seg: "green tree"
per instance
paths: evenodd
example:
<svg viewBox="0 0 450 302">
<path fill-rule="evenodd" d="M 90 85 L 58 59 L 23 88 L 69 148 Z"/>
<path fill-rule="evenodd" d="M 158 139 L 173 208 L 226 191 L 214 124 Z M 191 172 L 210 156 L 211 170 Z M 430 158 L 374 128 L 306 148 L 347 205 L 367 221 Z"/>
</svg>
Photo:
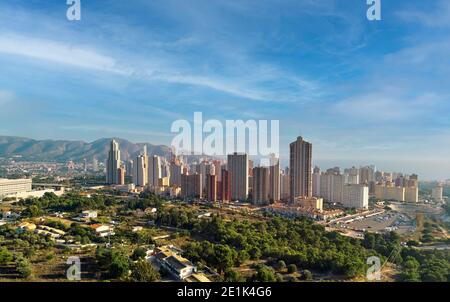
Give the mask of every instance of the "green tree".
<svg viewBox="0 0 450 302">
<path fill-rule="evenodd" d="M 139 247 L 137 248 L 133 251 L 133 253 L 131 257 L 133 260 L 137 260 L 142 259 L 146 257 L 146 250 L 142 248 Z"/>
<path fill-rule="evenodd" d="M 26 278 L 30 277 L 32 272 L 31 270 L 31 266 L 29 262 L 26 258 L 21 257 L 16 260 L 16 269 L 19 274 L 22 278 Z"/>
<path fill-rule="evenodd" d="M 302 279 L 306 281 L 312 281 L 313 279 L 313 273 L 312 275 L 311 271 L 307 270 L 304 270 L 302 274 Z"/>
<path fill-rule="evenodd" d="M 230 269 L 225 271 L 223 279 L 224 282 L 244 282 L 247 280 L 243 277 L 237 272 L 233 270 Z"/>
<path fill-rule="evenodd" d="M 250 257 L 249 253 L 245 250 L 240 250 L 238 253 L 237 259 L 238 265 L 240 265 L 244 263 L 250 259 Z"/>
<path fill-rule="evenodd" d="M 263 265 L 258 268 L 256 273 L 252 276 L 252 281 L 257 282 L 276 282 L 277 280 L 277 278 L 275 272 L 272 268 Z"/>
<path fill-rule="evenodd" d="M 401 274 L 400 275 L 400 280 L 406 282 L 417 282 L 421 281 L 420 273 L 419 271 L 420 267 L 420 263 L 414 258 L 410 256 L 408 256 L 405 261 L 403 265 L 403 270 Z"/>
<path fill-rule="evenodd" d="M 281 260 L 279 260 L 277 264 L 277 269 L 281 271 L 285 269 L 286 269 L 286 265 L 285 261 Z"/>
<path fill-rule="evenodd" d="M 4 247 L 3 246 L 0 250 L 0 265 L 5 265 L 12 261 L 13 259 L 13 254 L 10 252 Z"/>
<path fill-rule="evenodd" d="M 148 261 L 144 259 L 141 259 L 131 265 L 131 271 L 130 280 L 133 282 L 152 282 L 156 281 L 160 279 L 160 275 L 159 274 Z"/>
<path fill-rule="evenodd" d="M 258 247 L 254 246 L 256 247 L 252 247 L 249 252 L 250 257 L 252 260 L 256 260 L 260 258 L 262 255 L 261 251 Z"/>
<path fill-rule="evenodd" d="M 288 269 L 288 273 L 291 274 L 297 272 L 297 266 L 295 264 L 291 264 L 286 268 Z"/>
<path fill-rule="evenodd" d="M 220 244 L 214 246 L 214 255 L 215 259 L 214 261 L 219 271 L 219 273 L 221 273 L 227 269 L 232 267 L 235 262 L 237 255 L 236 251 L 231 249 L 229 246 Z"/>
</svg>

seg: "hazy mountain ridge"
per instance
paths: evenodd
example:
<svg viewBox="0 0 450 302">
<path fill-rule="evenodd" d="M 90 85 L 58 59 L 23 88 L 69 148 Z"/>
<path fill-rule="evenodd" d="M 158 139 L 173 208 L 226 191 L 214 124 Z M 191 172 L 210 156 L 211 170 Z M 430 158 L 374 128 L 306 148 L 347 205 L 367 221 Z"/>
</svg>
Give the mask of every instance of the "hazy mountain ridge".
<svg viewBox="0 0 450 302">
<path fill-rule="evenodd" d="M 23 160 L 65 162 L 71 160 L 77 162 L 85 160 L 91 161 L 95 158 L 100 161 L 105 161 L 107 157 L 110 145 L 110 141 L 114 138 L 103 138 L 90 143 L 82 141 L 58 140 L 36 140 L 28 138 L 7 136 L 0 136 L 0 157 L 6 157 L 21 156 Z M 155 145 L 148 143 L 133 143 L 124 139 L 115 138 L 119 142 L 120 146 L 122 160 L 134 159 L 143 149 L 146 144 L 149 155 L 169 156 L 171 151 L 169 147 L 162 145 Z"/>
</svg>

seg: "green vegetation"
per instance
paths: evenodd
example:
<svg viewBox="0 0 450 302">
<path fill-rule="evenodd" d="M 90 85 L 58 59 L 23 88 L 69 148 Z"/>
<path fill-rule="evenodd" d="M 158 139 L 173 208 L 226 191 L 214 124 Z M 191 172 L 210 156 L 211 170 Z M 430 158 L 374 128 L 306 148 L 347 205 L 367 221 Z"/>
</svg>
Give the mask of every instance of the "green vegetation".
<svg viewBox="0 0 450 302">
<path fill-rule="evenodd" d="M 147 260 L 142 259 L 137 261 L 131 265 L 131 270 L 130 281 L 135 282 L 152 282 L 156 281 L 160 279 L 160 275 Z"/>
<path fill-rule="evenodd" d="M 392 232 L 383 235 L 366 233 L 363 243 L 366 248 L 372 248 L 382 255 L 389 257 L 389 261 L 398 265 L 401 269 L 400 276 L 400 281 L 404 281 L 411 282 L 415 281 L 434 282 L 443 282 L 450 281 L 450 250 L 441 251 L 435 250 L 420 250 L 416 248 L 401 248 L 399 244 L 399 236 Z"/>
<path fill-rule="evenodd" d="M 297 266 L 295 264 L 291 264 L 286 268 L 288 269 L 288 273 L 292 274 L 293 273 L 297 272 Z"/>
<path fill-rule="evenodd" d="M 160 279 L 159 274 L 148 261 L 142 258 L 141 249 L 136 249 L 131 257 L 128 256 L 124 250 L 107 248 L 98 248 L 96 252 L 96 259 L 103 272 L 105 278 L 136 282 L 152 282 Z M 133 261 L 133 257 L 138 260 Z"/>
<path fill-rule="evenodd" d="M 199 261 L 216 268 L 221 272 L 234 266 L 239 266 L 243 262 L 239 256 L 248 254 L 252 260 L 263 259 L 274 259 L 281 260 L 286 264 L 293 264 L 299 267 L 340 274 L 350 277 L 354 277 L 363 274 L 366 268 L 365 260 L 371 253 L 365 249 L 358 240 L 345 237 L 333 232 L 326 232 L 322 226 L 317 225 L 306 219 L 289 220 L 274 216 L 271 220 L 255 222 L 234 220 L 226 223 L 221 217 L 215 216 L 210 221 L 204 220 L 188 223 L 193 225 L 191 232 L 201 236 L 207 240 L 190 243 L 184 247 L 186 251 L 185 256 L 194 261 Z"/>
<path fill-rule="evenodd" d="M 400 277 L 402 281 L 412 281 L 435 282 L 446 282 L 450 281 L 450 254 L 449 250 L 441 251 L 436 250 L 432 251 L 424 251 L 412 248 L 404 248 L 401 253 L 404 260 L 403 269 Z"/>
<path fill-rule="evenodd" d="M 23 216 L 28 217 L 37 217 L 52 212 L 73 212 L 77 213 L 83 210 L 103 209 L 115 203 L 114 198 L 108 198 L 102 195 L 94 195 L 89 198 L 81 196 L 75 193 L 70 193 L 63 197 L 59 197 L 52 193 L 47 193 L 41 198 L 31 198 L 20 201 L 19 205 L 25 206 L 26 208 L 22 213 Z"/>
<path fill-rule="evenodd" d="M 16 260 L 16 269 L 19 274 L 22 278 L 27 278 L 31 276 L 31 266 L 28 260 L 29 259 L 27 259 L 23 257 L 18 257 Z"/>
<path fill-rule="evenodd" d="M 224 276 L 222 280 L 225 282 L 244 282 L 247 280 L 243 277 L 237 272 L 233 270 L 227 270 L 226 272 L 225 270 Z"/>
<path fill-rule="evenodd" d="M 273 215 L 267 216 L 255 216 L 242 213 L 236 214 L 196 205 L 187 205 L 183 203 L 168 203 L 163 199 L 151 194 L 143 194 L 138 198 L 123 198 L 98 194 L 87 198 L 75 192 L 62 197 L 48 194 L 41 198 L 23 200 L 16 205 L 25 219 L 67 232 L 61 239 L 70 239 L 70 242 L 83 244 L 96 243 L 97 247 L 88 247 L 89 251 L 80 251 L 101 274 L 90 278 L 140 282 L 149 282 L 161 279 L 159 273 L 145 260 L 146 252 L 145 246 L 152 245 L 174 244 L 184 250 L 184 256 L 200 267 L 207 266 L 216 270 L 219 275 L 216 279 L 231 282 L 253 281 L 258 282 L 293 281 L 312 281 L 314 276 L 327 275 L 337 279 L 350 279 L 364 276 L 367 269 L 366 259 L 371 256 L 380 256 L 383 265 L 388 260 L 398 273 L 398 280 L 407 282 L 420 281 L 449 281 L 449 251 L 419 250 L 421 243 L 434 242 L 437 232 L 442 229 L 442 223 L 422 217 L 417 218 L 418 235 L 408 242 L 409 248 L 401 246 L 401 238 L 394 232 L 383 234 L 366 233 L 363 240 L 343 236 L 336 232 L 327 232 L 323 226 L 305 218 L 288 219 Z M 63 256 L 69 249 L 50 238 L 30 232 L 16 232 L 16 226 L 10 225 L 0 226 L 0 271 L 14 271 L 17 278 L 39 278 L 36 267 L 45 262 L 61 267 Z M 117 221 L 112 238 L 101 238 L 87 224 L 47 216 L 55 212 L 64 212 L 74 216 L 87 209 L 99 210 L 99 217 L 92 222 Z M 211 217 L 198 218 L 198 212 L 207 209 L 213 213 Z M 139 232 L 132 232 L 133 227 L 147 225 Z M 163 234 L 170 234 L 168 239 L 152 239 Z M 144 210 L 156 207 L 156 213 Z"/>
<path fill-rule="evenodd" d="M 282 280 L 278 277 L 273 269 L 273 268 L 266 266 L 262 265 L 257 268 L 257 269 L 256 273 L 251 277 L 250 281 L 255 282 L 281 282 Z"/>
<path fill-rule="evenodd" d="M 0 265 L 5 265 L 12 261 L 13 259 L 14 258 L 12 253 L 8 251 L 5 247 L 2 247 L 0 250 Z"/>
<path fill-rule="evenodd" d="M 133 253 L 131 257 L 131 259 L 135 260 L 135 261 L 145 258 L 146 254 L 146 250 L 142 248 L 136 248 Z"/>
<path fill-rule="evenodd" d="M 114 249 L 102 248 L 98 248 L 96 252 L 96 259 L 104 273 L 105 277 L 113 279 L 123 279 L 127 277 L 129 272 L 130 266 L 130 262 L 128 257 L 123 251 Z"/>
</svg>

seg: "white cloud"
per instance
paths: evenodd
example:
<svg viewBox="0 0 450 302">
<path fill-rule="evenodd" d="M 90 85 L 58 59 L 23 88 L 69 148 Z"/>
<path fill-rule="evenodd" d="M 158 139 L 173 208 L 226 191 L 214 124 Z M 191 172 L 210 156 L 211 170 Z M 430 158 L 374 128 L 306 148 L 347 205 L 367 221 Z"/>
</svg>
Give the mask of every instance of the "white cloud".
<svg viewBox="0 0 450 302">
<path fill-rule="evenodd" d="M 40 39 L 14 34 L 0 34 L 0 53 L 21 56 L 73 67 L 105 72 L 153 81 L 158 81 L 202 87 L 218 91 L 242 98 L 259 101 L 296 101 L 297 95 L 280 95 L 259 87 L 262 82 L 270 81 L 275 82 L 281 79 L 286 83 L 290 82 L 297 85 L 298 93 L 314 93 L 318 84 L 296 77 L 285 74 L 281 71 L 271 69 L 267 71 L 265 66 L 254 76 L 244 73 L 239 75 L 231 76 L 226 79 L 215 74 L 195 74 L 190 71 L 184 72 L 182 67 L 176 67 L 176 63 L 171 63 L 167 57 L 159 57 L 143 60 L 135 64 L 130 64 L 130 60 L 123 58 L 118 59 L 101 53 L 93 48 L 85 48 L 78 46 L 46 39 Z M 118 62 L 127 62 L 119 65 Z"/>
<path fill-rule="evenodd" d="M 90 49 L 78 47 L 74 45 L 71 45 L 48 40 L 32 38 L 24 36 L 12 34 L 0 34 L 0 53 L 29 57 L 34 59 L 43 60 L 56 63 L 94 70 L 112 72 L 122 74 L 126 73 L 120 69 L 116 66 L 116 61 L 110 57 L 102 55 L 95 51 Z"/>
</svg>

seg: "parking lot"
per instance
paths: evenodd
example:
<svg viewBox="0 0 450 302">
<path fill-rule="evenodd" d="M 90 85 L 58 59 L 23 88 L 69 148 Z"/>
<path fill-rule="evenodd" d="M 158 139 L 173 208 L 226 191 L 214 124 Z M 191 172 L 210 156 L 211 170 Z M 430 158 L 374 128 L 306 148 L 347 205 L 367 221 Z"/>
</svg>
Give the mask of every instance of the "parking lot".
<svg viewBox="0 0 450 302">
<path fill-rule="evenodd" d="M 348 222 L 343 221 L 337 224 L 334 224 L 332 227 L 348 231 L 365 232 L 365 231 L 381 233 L 385 232 L 394 231 L 398 232 L 399 234 L 403 234 L 408 233 L 414 231 L 414 225 L 410 218 L 403 214 L 396 212 L 389 211 L 382 214 L 366 218 L 362 216 L 354 219 Z"/>
</svg>

